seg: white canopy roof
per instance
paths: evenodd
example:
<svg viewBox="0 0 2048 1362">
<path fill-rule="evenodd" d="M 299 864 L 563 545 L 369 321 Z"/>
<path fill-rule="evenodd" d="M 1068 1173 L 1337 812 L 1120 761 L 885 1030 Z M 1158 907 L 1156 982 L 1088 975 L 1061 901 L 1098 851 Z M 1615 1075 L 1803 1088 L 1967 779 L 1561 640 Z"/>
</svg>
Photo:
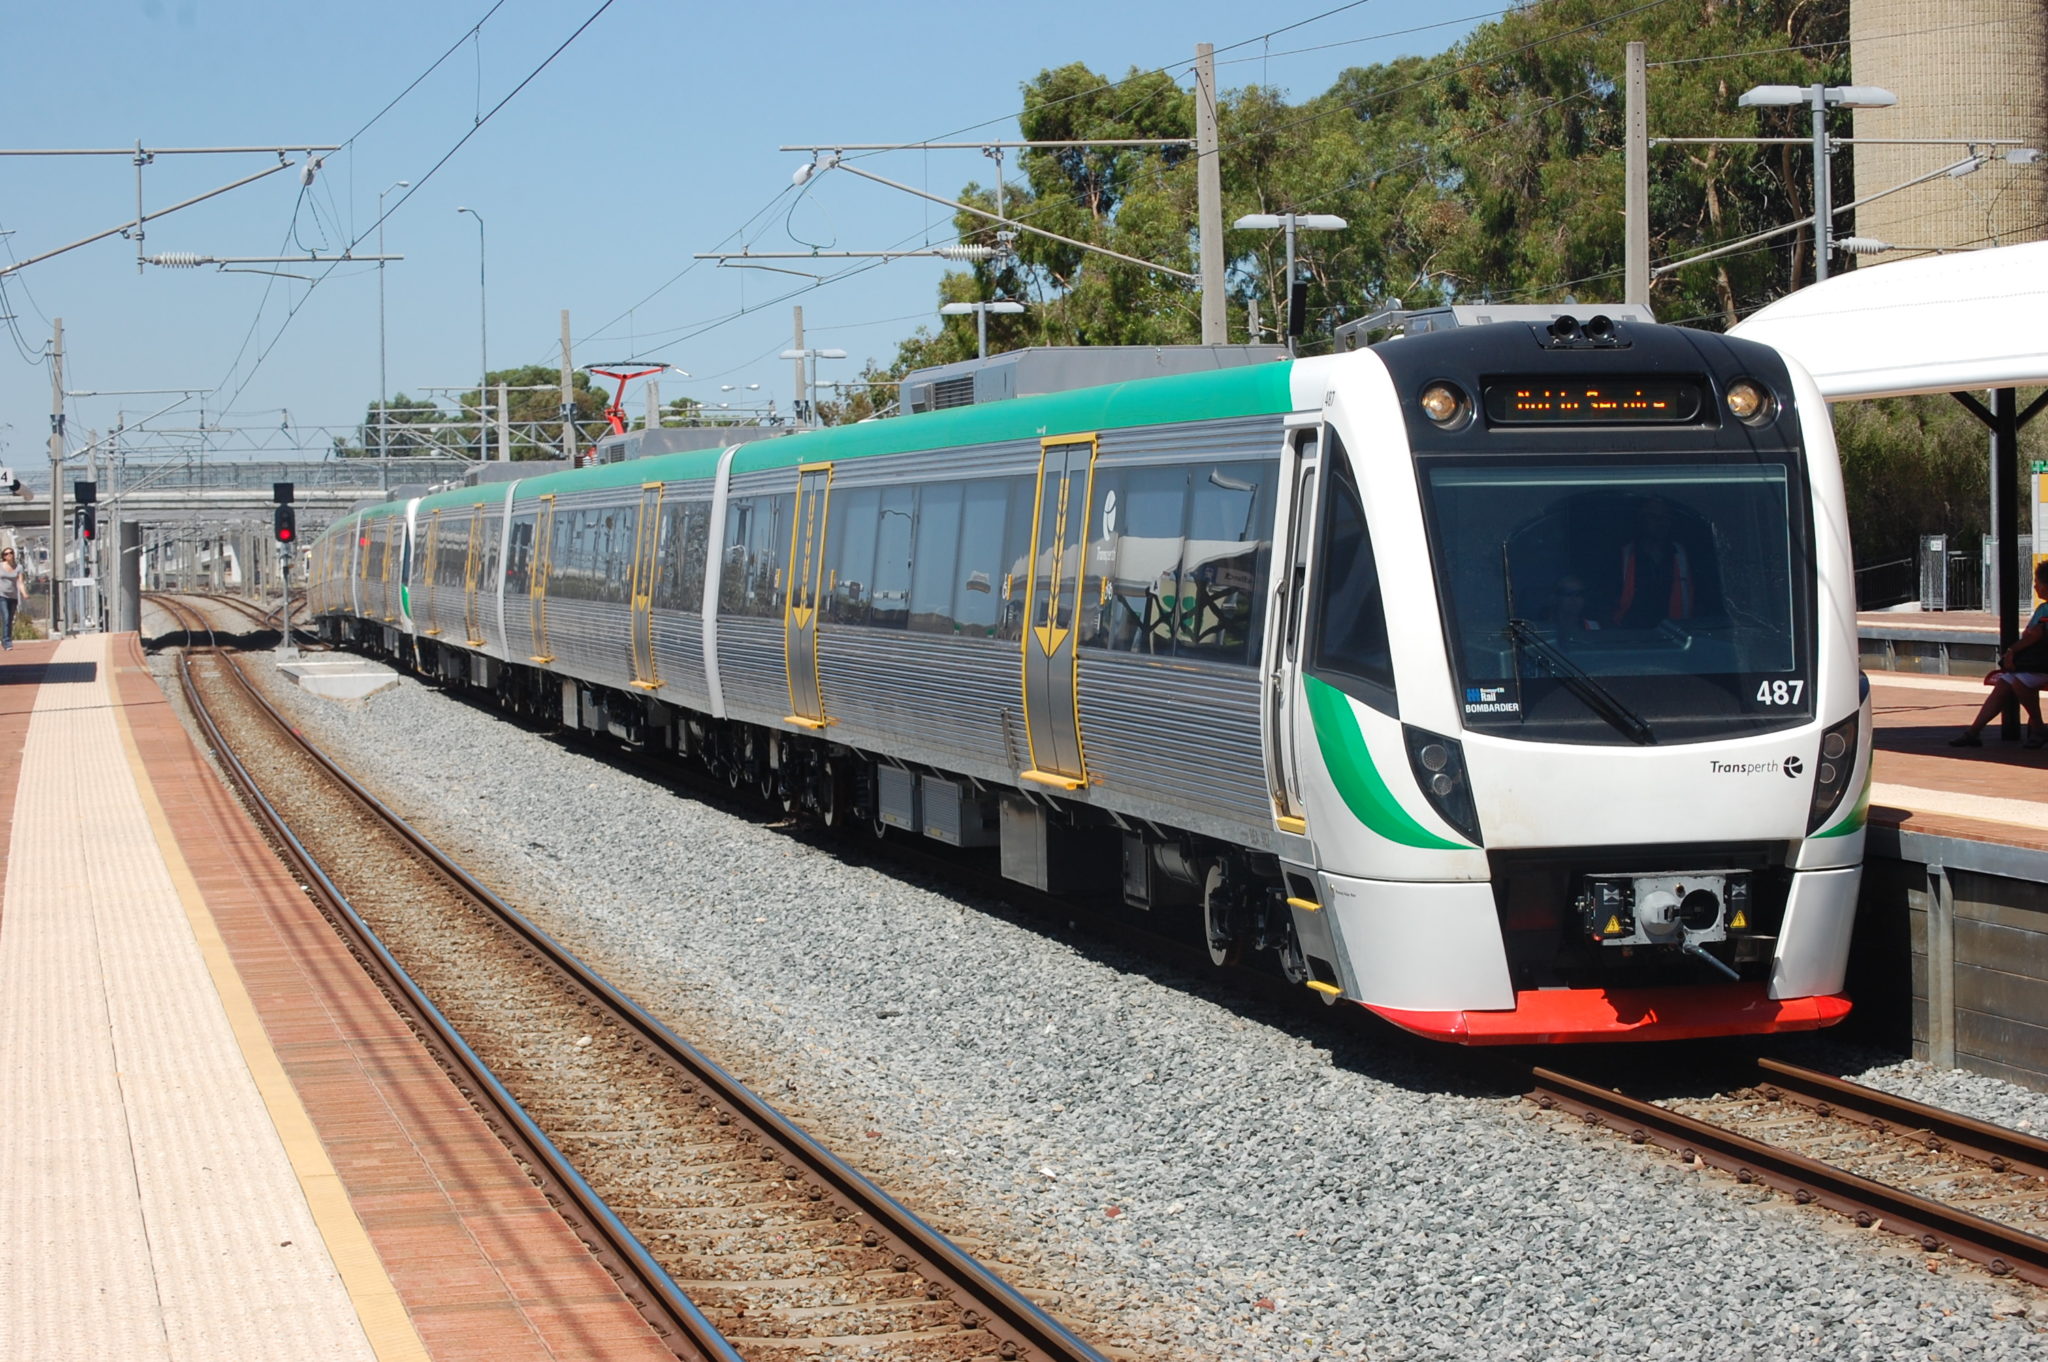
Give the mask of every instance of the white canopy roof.
<svg viewBox="0 0 2048 1362">
<path fill-rule="evenodd" d="M 1808 368 L 1829 401 L 1920 393 L 2048 384 L 2048 241 L 1862 267 L 1791 294 L 1735 326 L 1730 334 L 1776 346 Z"/>
</svg>

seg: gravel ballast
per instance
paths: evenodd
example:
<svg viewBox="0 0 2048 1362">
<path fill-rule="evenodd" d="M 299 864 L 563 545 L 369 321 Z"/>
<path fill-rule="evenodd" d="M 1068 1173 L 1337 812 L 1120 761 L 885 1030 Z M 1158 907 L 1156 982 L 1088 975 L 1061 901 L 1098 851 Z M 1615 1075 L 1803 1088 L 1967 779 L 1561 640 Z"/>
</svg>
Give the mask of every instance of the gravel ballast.
<svg viewBox="0 0 2048 1362">
<path fill-rule="evenodd" d="M 409 680 L 366 701 L 342 705 L 271 687 L 312 736 L 584 957 L 942 1227 L 958 1233 L 1099 1342 L 1148 1358 L 2011 1358 L 2048 1356 L 2048 1296 L 1597 1134 L 1468 1080 L 1347 1007 L 1318 1020 L 1273 1011 L 1148 959 L 945 889 L 822 852 L 778 830 L 693 802 Z M 2048 1096 L 1819 1042 L 1807 1059 L 1919 1099 L 2010 1124 L 2048 1130 Z"/>
</svg>

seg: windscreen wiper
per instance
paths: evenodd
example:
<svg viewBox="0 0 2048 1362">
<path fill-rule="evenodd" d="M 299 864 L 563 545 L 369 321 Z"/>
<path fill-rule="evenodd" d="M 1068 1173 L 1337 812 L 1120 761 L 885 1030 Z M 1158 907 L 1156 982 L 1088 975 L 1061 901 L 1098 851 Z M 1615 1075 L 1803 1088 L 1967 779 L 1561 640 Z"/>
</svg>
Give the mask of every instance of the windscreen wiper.
<svg viewBox="0 0 2048 1362">
<path fill-rule="evenodd" d="M 1513 642 L 1526 645 L 1539 665 L 1585 703 L 1587 707 L 1632 741 L 1640 745 L 1653 745 L 1656 741 L 1654 732 L 1645 720 L 1628 707 L 1554 645 L 1544 638 L 1533 624 L 1522 618 L 1509 618 L 1506 631 Z"/>
</svg>

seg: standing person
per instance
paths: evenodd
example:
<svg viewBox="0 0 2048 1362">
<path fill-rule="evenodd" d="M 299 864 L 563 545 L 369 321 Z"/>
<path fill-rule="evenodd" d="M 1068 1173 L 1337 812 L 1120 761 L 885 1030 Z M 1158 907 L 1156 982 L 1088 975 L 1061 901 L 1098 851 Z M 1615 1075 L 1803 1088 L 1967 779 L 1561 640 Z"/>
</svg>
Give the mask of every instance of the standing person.
<svg viewBox="0 0 2048 1362">
<path fill-rule="evenodd" d="M 27 573 L 18 563 L 15 549 L 10 547 L 0 551 L 0 649 L 11 650 L 13 645 L 15 619 L 22 604 L 27 580 Z"/>
<path fill-rule="evenodd" d="M 2023 746 L 2036 749 L 2048 745 L 2048 729 L 2044 729 L 2038 693 L 2048 682 L 2048 559 L 2038 563 L 2034 578 L 2036 595 L 2042 599 L 2014 646 L 2001 654 L 1998 668 L 1985 676 L 1985 684 L 1992 687 L 1975 719 L 1964 731 L 1950 740 L 1950 747 L 1981 747 L 1981 729 L 2002 713 L 2008 700 L 2017 700 L 2029 724 Z"/>
</svg>

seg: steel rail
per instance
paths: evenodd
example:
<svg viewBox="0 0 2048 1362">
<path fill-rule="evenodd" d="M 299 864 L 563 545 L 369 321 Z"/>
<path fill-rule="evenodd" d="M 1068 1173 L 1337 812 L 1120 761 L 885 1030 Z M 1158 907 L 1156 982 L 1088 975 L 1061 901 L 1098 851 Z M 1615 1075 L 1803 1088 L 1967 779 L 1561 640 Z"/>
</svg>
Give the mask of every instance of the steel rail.
<svg viewBox="0 0 2048 1362">
<path fill-rule="evenodd" d="M 999 1357 L 1044 1359 L 1048 1362 L 1107 1362 L 1104 1357 L 1038 1306 L 836 1156 L 582 962 L 578 957 L 468 874 L 292 727 L 223 653 L 240 686 L 289 739 L 369 811 L 410 844 L 442 874 L 485 907 L 538 952 L 550 966 L 612 1010 L 662 1057 L 712 1094 L 712 1100 L 755 1131 L 837 1203 L 866 1223 L 875 1243 L 894 1241 L 899 1271 L 914 1268 L 945 1287 L 964 1305 L 962 1324 L 989 1333 Z M 407 989 L 423 1013 L 440 1016 L 416 989 Z"/>
<path fill-rule="evenodd" d="M 1648 1143 L 1733 1174 L 1739 1182 L 1788 1190 L 1800 1204 L 1818 1203 L 1853 1218 L 1858 1224 L 1916 1238 L 1927 1253 L 1947 1251 L 1985 1266 L 1995 1276 L 2013 1275 L 2038 1285 L 2048 1285 L 2048 1240 L 1637 1099 L 1617 1091 L 1541 1067 L 1532 1067 L 1530 1097 L 1546 1109 L 1559 1107 L 1578 1113 L 1586 1122 L 1617 1131 L 1637 1144 Z"/>
<path fill-rule="evenodd" d="M 690 1362 L 744 1362 L 741 1358 L 566 1159 L 388 951 L 293 832 L 228 745 L 191 674 L 188 651 L 179 658 L 179 681 L 191 710 L 245 800 L 347 938 L 353 952 L 406 1020 L 420 1029 L 439 1060 L 494 1133 L 507 1141 L 570 1228 L 582 1239 L 673 1354 Z M 188 640 L 204 632 L 208 648 L 283 733 L 298 741 L 288 723 L 256 692 L 228 654 L 219 647 L 210 624 L 186 603 L 160 595 L 158 599 L 184 627 Z"/>
<path fill-rule="evenodd" d="M 1914 1137 L 1932 1151 L 1951 1152 L 1986 1164 L 1995 1172 L 2017 1171 L 2048 1178 L 2048 1141 L 1781 1061 L 1759 1056 L 1757 1063 L 1767 1076 L 1758 1086 L 1767 1100 L 1788 1100 L 1825 1116 L 1843 1116 L 1879 1131 Z"/>
</svg>

